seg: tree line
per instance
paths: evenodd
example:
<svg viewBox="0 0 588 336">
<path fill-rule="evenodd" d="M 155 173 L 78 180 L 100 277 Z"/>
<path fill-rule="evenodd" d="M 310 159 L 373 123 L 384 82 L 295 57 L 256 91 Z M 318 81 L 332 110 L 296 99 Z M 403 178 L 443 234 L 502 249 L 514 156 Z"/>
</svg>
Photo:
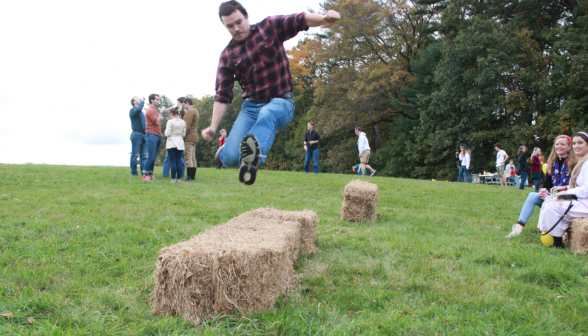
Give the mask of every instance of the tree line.
<svg viewBox="0 0 588 336">
<path fill-rule="evenodd" d="M 288 51 L 293 78 L 296 109 L 291 125 L 278 133 L 264 169 L 302 171 L 304 162 L 303 140 L 307 121 L 313 121 L 323 140 L 320 145 L 321 172 L 344 173 L 358 161 L 354 126 L 360 126 L 367 133 L 372 151 L 370 163 L 381 175 L 425 179 L 456 179 L 458 173 L 455 155 L 460 143 L 466 143 L 472 152 L 472 172 L 494 170 L 495 163 L 494 143 L 499 142 L 512 158 L 519 146 L 540 147 L 546 152 L 550 151 L 555 136 L 585 128 L 587 121 L 587 82 L 584 78 L 588 68 L 588 1 L 566 1 L 534 0 L 518 1 L 496 0 L 443 1 L 437 0 L 326 0 L 322 10 L 335 9 L 345 18 L 327 27 L 323 33 L 307 39 Z M 197 146 L 198 165 L 210 167 L 218 144 L 200 139 Z M 228 131 L 239 112 L 242 103 L 240 87 L 235 86 L 235 98 L 220 126 Z M 200 113 L 199 130 L 209 125 L 212 112 L 212 95 L 195 100 Z"/>
</svg>

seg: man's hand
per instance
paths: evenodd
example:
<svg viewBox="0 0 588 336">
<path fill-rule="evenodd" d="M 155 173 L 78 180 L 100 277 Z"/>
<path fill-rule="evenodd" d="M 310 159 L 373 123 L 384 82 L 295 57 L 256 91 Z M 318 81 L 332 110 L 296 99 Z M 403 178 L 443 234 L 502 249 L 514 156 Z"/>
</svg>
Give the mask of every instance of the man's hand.
<svg viewBox="0 0 588 336">
<path fill-rule="evenodd" d="M 306 145 L 304 145 L 304 150 L 307 151 L 308 150 Z"/>
<path fill-rule="evenodd" d="M 166 107 L 161 107 L 160 109 L 160 113 L 162 113 L 166 111 Z"/>
<path fill-rule="evenodd" d="M 324 19 L 326 23 L 334 23 L 340 20 L 341 18 L 340 14 L 337 12 L 333 10 L 329 10 L 326 14 Z"/>
<path fill-rule="evenodd" d="M 203 138 L 207 141 L 211 141 L 214 137 L 216 133 L 216 129 L 215 131 L 212 127 L 209 127 L 201 131 L 201 133 Z"/>
</svg>

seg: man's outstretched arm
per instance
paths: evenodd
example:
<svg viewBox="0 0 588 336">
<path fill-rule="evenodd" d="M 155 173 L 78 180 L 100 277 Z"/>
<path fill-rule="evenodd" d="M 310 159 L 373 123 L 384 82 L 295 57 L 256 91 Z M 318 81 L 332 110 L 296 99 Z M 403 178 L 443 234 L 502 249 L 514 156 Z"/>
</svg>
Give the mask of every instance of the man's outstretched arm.
<svg viewBox="0 0 588 336">
<path fill-rule="evenodd" d="M 328 23 L 334 23 L 340 20 L 341 18 L 340 14 L 333 10 L 329 10 L 326 14 L 322 14 L 310 13 L 305 14 L 305 18 L 306 22 L 309 27 L 316 27 L 321 26 Z"/>
<path fill-rule="evenodd" d="M 209 128 L 203 129 L 201 133 L 203 138 L 207 141 L 211 141 L 214 137 L 221 121 L 228 108 L 228 104 L 215 101 L 213 106 L 213 110 L 211 124 Z"/>
</svg>

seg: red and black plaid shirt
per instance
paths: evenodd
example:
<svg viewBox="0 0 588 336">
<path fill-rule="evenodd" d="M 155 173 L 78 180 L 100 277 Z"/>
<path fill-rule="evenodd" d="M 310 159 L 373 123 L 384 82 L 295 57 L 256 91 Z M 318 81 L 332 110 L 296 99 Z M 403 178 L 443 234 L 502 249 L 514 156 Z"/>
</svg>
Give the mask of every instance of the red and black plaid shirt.
<svg viewBox="0 0 588 336">
<path fill-rule="evenodd" d="M 271 16 L 256 24 L 251 26 L 249 38 L 244 42 L 240 44 L 232 40 L 225 48 L 221 54 L 217 71 L 215 88 L 216 92 L 214 100 L 223 103 L 231 103 L 233 98 L 233 91 L 234 81 L 237 80 L 243 90 L 243 97 L 269 98 L 278 96 L 284 93 L 292 91 L 293 84 L 287 56 L 282 42 L 294 37 L 302 30 L 309 30 L 305 18 L 305 13 L 291 15 L 279 16 Z"/>
</svg>

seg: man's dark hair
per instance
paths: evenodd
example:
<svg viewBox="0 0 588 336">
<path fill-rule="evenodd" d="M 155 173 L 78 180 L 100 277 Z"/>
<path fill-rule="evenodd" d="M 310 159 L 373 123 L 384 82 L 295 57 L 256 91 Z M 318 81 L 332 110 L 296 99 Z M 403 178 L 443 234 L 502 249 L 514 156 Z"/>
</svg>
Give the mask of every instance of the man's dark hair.
<svg viewBox="0 0 588 336">
<path fill-rule="evenodd" d="M 131 101 L 131 105 L 134 106 L 134 103 L 136 96 L 132 98 Z"/>
<path fill-rule="evenodd" d="M 355 127 L 355 131 L 356 130 L 361 132 L 361 128 L 359 127 Z"/>
<path fill-rule="evenodd" d="M 238 1 L 232 0 L 231 1 L 227 1 L 222 3 L 219 7 L 219 17 L 222 23 L 222 16 L 228 16 L 232 14 L 235 10 L 239 10 L 245 17 L 249 17 L 246 10 Z"/>
<path fill-rule="evenodd" d="M 315 126 L 313 122 L 308 122 L 308 124 L 310 124 L 314 129 L 314 125 Z"/>
<path fill-rule="evenodd" d="M 185 98 L 186 97 L 179 97 L 177 100 L 178 102 L 183 103 Z"/>
<path fill-rule="evenodd" d="M 502 149 L 502 147 L 500 143 L 495 143 L 494 146 L 500 148 L 498 149 Z"/>
<path fill-rule="evenodd" d="M 157 94 L 151 94 L 151 96 L 150 94 L 148 98 L 149 100 L 150 105 L 152 102 L 152 100 L 157 99 L 155 98 L 160 96 Z"/>
<path fill-rule="evenodd" d="M 192 106 L 193 106 L 193 100 L 190 98 L 184 98 L 183 103 L 187 103 Z"/>
</svg>

